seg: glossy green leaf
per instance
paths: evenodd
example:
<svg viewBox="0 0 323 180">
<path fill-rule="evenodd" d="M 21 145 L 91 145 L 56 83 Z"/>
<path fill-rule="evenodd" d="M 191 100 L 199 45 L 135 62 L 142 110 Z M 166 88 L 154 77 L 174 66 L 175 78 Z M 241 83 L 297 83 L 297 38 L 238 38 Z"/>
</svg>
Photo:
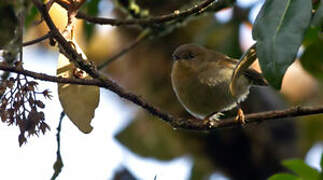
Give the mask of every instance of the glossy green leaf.
<svg viewBox="0 0 323 180">
<path fill-rule="evenodd" d="M 305 163 L 303 160 L 295 159 L 291 160 L 286 160 L 281 163 L 290 170 L 296 173 L 300 178 L 308 180 L 313 180 L 318 179 L 319 175 L 319 172 L 315 169 L 312 168 L 306 164 Z"/>
<path fill-rule="evenodd" d="M 301 63 L 305 70 L 312 74 L 314 77 L 320 80 L 323 80 L 323 41 L 315 41 L 306 48 L 302 56 L 301 57 Z"/>
<path fill-rule="evenodd" d="M 320 0 L 320 4 L 319 7 L 316 12 L 312 20 L 311 25 L 314 26 L 320 27 L 323 26 L 323 0 Z"/>
<path fill-rule="evenodd" d="M 311 18 L 312 2 L 308 0 L 267 0 L 260 11 L 256 19 L 253 30 L 253 37 L 257 42 L 257 55 L 259 59 L 260 65 L 265 77 L 272 86 L 277 89 L 281 88 L 282 79 L 287 69 L 294 61 L 298 50 L 303 40 L 305 31 L 309 25 Z"/>
<path fill-rule="evenodd" d="M 270 180 L 300 180 L 302 179 L 294 175 L 285 173 L 279 173 L 277 174 L 276 174 L 272 176 L 269 178 L 267 179 Z"/>
</svg>

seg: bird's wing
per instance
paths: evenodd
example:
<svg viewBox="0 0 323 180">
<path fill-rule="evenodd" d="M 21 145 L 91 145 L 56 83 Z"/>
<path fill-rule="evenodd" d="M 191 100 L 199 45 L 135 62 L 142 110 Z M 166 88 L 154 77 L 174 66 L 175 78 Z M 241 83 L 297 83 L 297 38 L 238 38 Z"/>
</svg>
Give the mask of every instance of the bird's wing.
<svg viewBox="0 0 323 180">
<path fill-rule="evenodd" d="M 218 65 L 231 68 L 232 69 L 234 69 L 237 65 L 239 62 L 239 60 L 237 59 L 231 58 L 221 53 L 216 51 L 210 50 L 207 57 L 206 56 L 206 61 L 212 62 L 216 62 Z"/>
<path fill-rule="evenodd" d="M 232 81 L 235 81 L 240 75 L 241 74 L 245 75 L 246 78 L 254 85 L 267 86 L 268 84 L 268 83 L 264 78 L 262 74 L 253 69 L 249 68 L 253 62 L 257 59 L 256 50 L 256 44 L 255 44 L 249 48 L 247 52 L 243 55 L 235 68 L 233 73 L 232 75 L 231 84 L 235 82 Z"/>
<path fill-rule="evenodd" d="M 207 62 L 207 65 L 203 66 L 205 67 L 199 70 L 198 77 L 200 83 L 205 84 L 209 86 L 215 86 L 219 84 L 220 83 L 229 83 L 231 79 L 232 72 L 236 65 L 237 65 L 235 61 L 235 64 L 234 61 L 230 62 L 231 61 L 214 61 L 210 62 Z"/>
<path fill-rule="evenodd" d="M 263 75 L 256 71 L 257 70 L 252 69 L 248 69 L 242 72 L 249 81 L 252 82 L 253 85 L 266 86 L 268 86 L 268 82 L 264 79 Z"/>
<path fill-rule="evenodd" d="M 256 85 L 263 85 L 267 84 L 262 75 L 254 70 L 249 68 L 252 63 L 257 59 L 256 52 L 256 44 L 255 44 L 250 48 L 249 48 L 247 52 L 242 56 L 239 62 L 234 69 L 233 73 L 232 74 L 230 86 L 230 91 L 233 96 L 235 96 L 236 93 L 235 90 L 238 83 L 237 82 L 241 74 L 245 75 L 250 81 Z"/>
<path fill-rule="evenodd" d="M 231 58 L 221 53 L 211 50 L 207 52 L 209 52 L 202 63 L 204 63 L 199 70 L 198 77 L 199 81 L 203 84 L 207 84 L 209 86 L 215 86 L 220 83 L 225 82 L 229 82 L 231 77 L 232 72 L 235 68 L 237 65 L 239 61 L 236 59 Z"/>
</svg>

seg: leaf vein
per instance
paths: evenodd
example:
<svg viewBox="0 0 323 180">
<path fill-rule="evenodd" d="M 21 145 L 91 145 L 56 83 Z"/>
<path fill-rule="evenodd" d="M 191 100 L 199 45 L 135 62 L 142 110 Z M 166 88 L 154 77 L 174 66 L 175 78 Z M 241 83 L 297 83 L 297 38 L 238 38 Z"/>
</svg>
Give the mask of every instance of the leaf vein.
<svg viewBox="0 0 323 180">
<path fill-rule="evenodd" d="M 282 25 L 286 15 L 289 7 L 291 3 L 291 0 L 288 0 L 288 1 L 282 15 L 282 18 L 281 18 L 279 23 L 276 29 L 275 33 L 273 37 L 274 44 L 275 44 L 278 32 L 280 31 Z"/>
</svg>

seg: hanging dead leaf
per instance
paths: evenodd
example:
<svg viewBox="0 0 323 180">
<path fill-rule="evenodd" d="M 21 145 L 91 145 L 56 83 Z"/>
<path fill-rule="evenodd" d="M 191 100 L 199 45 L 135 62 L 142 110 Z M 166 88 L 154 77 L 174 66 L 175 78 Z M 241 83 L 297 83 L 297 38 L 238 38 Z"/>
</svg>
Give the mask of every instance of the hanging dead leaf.
<svg viewBox="0 0 323 180">
<path fill-rule="evenodd" d="M 84 133 L 90 133 L 93 129 L 91 125 L 90 126 L 91 121 L 94 116 L 95 110 L 97 107 L 99 102 L 99 98 L 100 94 L 99 87 L 95 86 L 76 85 L 68 84 L 58 84 L 58 93 L 60 102 L 66 114 L 73 123 Z M 57 76 L 67 78 L 74 78 L 91 79 L 91 77 L 85 72 L 75 67 L 73 63 L 72 63 L 62 54 L 60 54 L 58 59 Z M 79 47 L 75 41 L 73 42 L 78 53 L 81 53 L 84 59 L 87 59 L 83 51 Z"/>
</svg>

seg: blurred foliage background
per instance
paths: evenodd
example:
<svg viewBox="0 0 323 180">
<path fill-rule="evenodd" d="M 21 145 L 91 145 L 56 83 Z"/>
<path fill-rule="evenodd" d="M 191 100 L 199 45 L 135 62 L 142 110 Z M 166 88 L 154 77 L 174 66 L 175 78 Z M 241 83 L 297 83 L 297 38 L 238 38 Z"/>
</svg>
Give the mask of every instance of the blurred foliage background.
<svg viewBox="0 0 323 180">
<path fill-rule="evenodd" d="M 264 179 L 277 172 L 285 171 L 280 160 L 293 157 L 303 158 L 306 153 L 313 144 L 323 140 L 323 115 L 308 116 L 296 119 L 289 119 L 270 121 L 239 128 L 222 129 L 212 132 L 196 132 L 174 129 L 151 115 L 144 110 L 138 108 L 129 125 L 115 136 L 120 143 L 131 151 L 143 157 L 151 157 L 159 160 L 168 161 L 183 155 L 190 155 L 194 162 L 191 174 L 191 179 L 207 179 L 213 172 L 219 172 L 232 179 Z M 101 70 L 107 74 L 126 89 L 142 97 L 152 104 L 169 113 L 182 117 L 189 116 L 178 102 L 172 89 L 170 79 L 170 73 L 172 65 L 172 52 L 179 44 L 194 42 L 215 50 L 222 52 L 232 57 L 239 58 L 246 49 L 252 44 L 251 35 L 252 22 L 249 13 L 261 2 L 255 1 L 247 6 L 241 6 L 237 3 L 219 13 L 226 11 L 225 16 L 226 21 L 221 20 L 213 11 L 184 20 L 159 34 L 146 39 L 128 53 Z M 244 113 L 258 112 L 267 110 L 280 109 L 295 105 L 318 105 L 323 104 L 322 78 L 322 42 L 319 37 L 308 32 L 304 46 L 305 52 L 301 61 L 296 61 L 289 69 L 283 81 L 282 91 L 278 92 L 268 87 L 262 87 L 252 88 L 249 97 L 243 104 Z M 76 33 L 79 42 L 90 59 L 99 65 L 128 45 L 143 31 L 143 27 L 137 26 L 129 26 L 113 27 L 108 25 L 100 26 L 86 23 L 79 19 Z M 172 0 L 154 1 L 144 0 L 138 1 L 139 12 L 130 11 L 127 5 L 136 2 L 129 0 L 88 0 L 81 11 L 94 15 L 108 16 L 118 18 L 135 18 L 147 16 L 147 12 L 152 16 L 167 14 L 183 7 L 191 7 L 195 2 L 187 0 Z M 29 16 L 26 20 L 26 32 L 24 38 L 26 42 L 48 32 L 45 23 L 37 26 L 32 25 L 38 15 L 34 8 L 30 8 Z M 64 29 L 66 22 L 66 11 L 55 4 L 50 12 L 56 24 L 60 29 Z M 38 48 L 56 49 L 48 46 L 48 41 L 43 41 Z M 125 170 L 129 178 L 135 178 L 131 173 Z M 260 70 L 256 62 L 253 67 Z M 120 178 L 120 173 L 115 176 Z M 130 102 L 128 106 L 134 106 Z"/>
</svg>

